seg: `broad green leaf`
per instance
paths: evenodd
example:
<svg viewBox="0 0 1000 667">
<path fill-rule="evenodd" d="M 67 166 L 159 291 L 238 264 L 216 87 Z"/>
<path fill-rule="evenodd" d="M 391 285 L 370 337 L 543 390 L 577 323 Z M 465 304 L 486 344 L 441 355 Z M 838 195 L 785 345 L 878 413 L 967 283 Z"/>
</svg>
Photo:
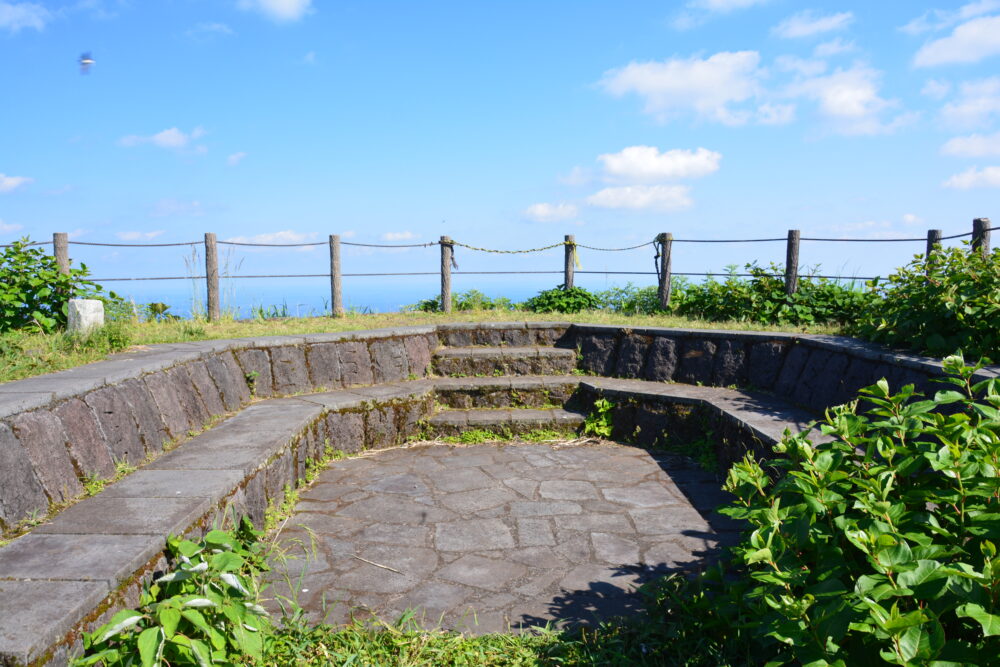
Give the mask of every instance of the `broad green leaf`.
<svg viewBox="0 0 1000 667">
<path fill-rule="evenodd" d="M 144 615 L 132 610 L 122 610 L 116 614 L 108 624 L 102 628 L 100 637 L 96 643 L 103 643 L 109 639 L 138 624 L 144 617 Z"/>
<path fill-rule="evenodd" d="M 151 627 L 143 631 L 138 638 L 137 643 L 141 661 L 143 667 L 151 667 L 158 662 L 157 658 L 161 644 L 163 640 L 163 633 L 160 627 Z"/>
<path fill-rule="evenodd" d="M 956 615 L 961 618 L 970 618 L 980 623 L 985 636 L 991 636 L 1000 635 L 1000 615 L 992 614 L 988 612 L 980 605 L 972 603 L 959 606 L 956 610 Z"/>
<path fill-rule="evenodd" d="M 158 621 L 164 632 L 166 638 L 172 637 L 176 630 L 181 618 L 181 612 L 173 607 L 164 607 L 157 612 Z"/>
</svg>

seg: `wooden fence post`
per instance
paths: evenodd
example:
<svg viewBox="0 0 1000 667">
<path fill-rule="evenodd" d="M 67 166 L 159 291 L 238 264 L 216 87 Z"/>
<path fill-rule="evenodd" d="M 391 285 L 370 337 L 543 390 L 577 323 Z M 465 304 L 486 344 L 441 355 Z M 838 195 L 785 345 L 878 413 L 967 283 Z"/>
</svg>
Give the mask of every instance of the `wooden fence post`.
<svg viewBox="0 0 1000 667">
<path fill-rule="evenodd" d="M 440 236 L 441 256 L 441 306 L 442 312 L 449 313 L 452 311 L 451 289 L 451 269 L 453 249 L 452 240 L 447 236 Z"/>
<path fill-rule="evenodd" d="M 785 270 L 785 284 L 786 294 L 791 295 L 797 291 L 798 283 L 799 248 L 800 236 L 800 230 L 788 230 L 787 242 Z"/>
<path fill-rule="evenodd" d="M 929 229 L 927 232 L 927 240 L 925 258 L 925 264 L 929 270 L 932 264 L 931 258 L 935 247 L 940 247 L 943 231 L 939 229 Z"/>
<path fill-rule="evenodd" d="M 344 310 L 342 298 L 342 289 L 340 251 L 340 235 L 329 235 L 329 242 L 330 261 L 331 281 L 331 316 L 336 318 L 344 316 Z"/>
<path fill-rule="evenodd" d="M 207 304 L 207 314 L 209 321 L 218 321 L 220 317 L 220 305 L 219 286 L 217 241 L 215 233 L 205 233 L 204 237 L 205 253 Z"/>
<path fill-rule="evenodd" d="M 564 240 L 565 257 L 564 264 L 564 285 L 565 289 L 570 289 L 574 287 L 574 269 L 576 248 L 574 235 L 565 235 Z"/>
<path fill-rule="evenodd" d="M 989 256 L 990 248 L 990 222 L 989 218 L 978 218 L 973 221 L 972 243 L 971 244 L 973 251 L 978 251 L 985 257 Z"/>
<path fill-rule="evenodd" d="M 70 270 L 70 262 L 68 252 L 68 233 L 53 233 L 53 253 L 60 273 L 65 274 L 69 274 Z"/>
<path fill-rule="evenodd" d="M 671 255 L 673 238 L 671 233 L 660 233 L 657 239 L 661 246 L 660 269 L 658 292 L 659 301 L 661 309 L 667 310 L 670 304 L 672 287 L 671 282 Z"/>
</svg>

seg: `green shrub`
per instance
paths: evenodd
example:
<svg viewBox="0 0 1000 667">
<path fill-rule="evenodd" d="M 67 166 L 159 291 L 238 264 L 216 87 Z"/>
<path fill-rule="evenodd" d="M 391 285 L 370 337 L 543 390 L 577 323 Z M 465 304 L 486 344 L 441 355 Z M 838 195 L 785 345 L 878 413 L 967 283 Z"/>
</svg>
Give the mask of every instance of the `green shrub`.
<svg viewBox="0 0 1000 667">
<path fill-rule="evenodd" d="M 961 348 L 967 356 L 1000 358 L 1000 248 L 984 258 L 980 253 L 957 247 L 932 252 L 930 268 L 920 254 L 909 264 L 890 275 L 885 283 L 874 286 L 883 301 L 880 306 L 865 313 L 852 328 L 852 333 L 874 341 L 907 347 L 941 357 Z"/>
<path fill-rule="evenodd" d="M 507 297 L 501 297 L 491 298 L 474 288 L 465 292 L 452 294 L 452 309 L 456 311 L 487 310 L 494 310 L 509 311 L 514 309 L 514 303 Z M 432 298 L 422 300 L 417 303 L 405 307 L 403 310 L 427 312 L 441 312 L 441 297 L 439 295 Z"/>
<path fill-rule="evenodd" d="M 672 297 L 672 308 L 677 314 L 714 321 L 745 321 L 763 324 L 781 324 L 804 325 L 822 323 L 847 323 L 861 317 L 866 310 L 874 308 L 878 300 L 875 294 L 827 279 L 800 276 L 797 293 L 786 295 L 782 265 L 771 263 L 767 269 L 752 262 L 744 267 L 752 276 L 748 279 L 737 276 L 735 266 L 728 267 L 728 276 L 721 282 L 711 278 L 699 284 L 686 284 Z"/>
<path fill-rule="evenodd" d="M 600 308 L 600 301 L 596 295 L 581 287 L 566 288 L 563 284 L 555 288 L 544 290 L 535 296 L 530 298 L 522 304 L 523 308 L 530 311 L 544 313 L 548 312 L 577 313 L 583 310 L 594 310 Z"/>
<path fill-rule="evenodd" d="M 600 309 L 618 313 L 631 315 L 644 314 L 648 315 L 664 312 L 660 307 L 658 291 L 657 286 L 638 287 L 630 282 L 623 287 L 615 285 L 607 289 L 596 293 Z M 679 283 L 675 278 L 672 289 L 677 290 Z"/>
<path fill-rule="evenodd" d="M 681 634 L 699 631 L 717 639 L 713 649 L 722 654 L 752 653 L 755 664 L 857 665 L 890 663 L 902 665 L 995 664 L 1000 651 L 1000 568 L 996 545 L 1000 539 L 1000 381 L 971 382 L 972 369 L 959 356 L 944 360 L 954 387 L 921 401 L 910 384 L 893 396 L 884 380 L 861 391 L 862 399 L 874 407 L 860 415 L 857 401 L 830 410 L 821 426 L 830 441 L 813 444 L 802 434 L 784 438 L 771 465 L 785 472 L 776 483 L 751 454 L 729 471 L 726 488 L 738 498 L 723 513 L 749 524 L 727 571 L 719 567 L 691 582 L 676 579 L 662 585 L 659 600 L 666 622 L 676 624 Z"/>
<path fill-rule="evenodd" d="M 85 655 L 74 663 L 79 666 L 101 664 L 109 667 L 130 665 L 229 664 L 247 659 L 262 663 L 265 639 L 272 633 L 272 626 L 264 609 L 258 605 L 256 575 L 267 568 L 259 533 L 244 519 L 239 528 L 232 531 L 212 530 L 198 543 L 176 537 L 168 539 L 167 548 L 175 569 L 155 580 L 142 596 L 138 610 L 123 610 L 114 615 L 109 623 L 83 636 Z"/>
<path fill-rule="evenodd" d="M 103 289 L 98 285 L 84 278 L 89 274 L 86 265 L 81 264 L 79 268 L 70 268 L 69 274 L 62 274 L 54 257 L 38 247 L 29 246 L 30 240 L 26 237 L 12 243 L 0 253 L 0 332 L 35 327 L 47 333 L 65 325 L 67 318 L 67 302 L 69 298 L 97 298 Z"/>
</svg>

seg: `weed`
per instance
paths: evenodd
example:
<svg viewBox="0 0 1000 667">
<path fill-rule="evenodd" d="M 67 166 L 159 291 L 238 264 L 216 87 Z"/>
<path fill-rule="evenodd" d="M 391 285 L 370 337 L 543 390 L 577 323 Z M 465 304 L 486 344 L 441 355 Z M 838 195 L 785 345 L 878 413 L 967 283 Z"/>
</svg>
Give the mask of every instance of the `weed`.
<svg viewBox="0 0 1000 667">
<path fill-rule="evenodd" d="M 612 412 L 615 406 L 612 402 L 600 397 L 595 402 L 593 411 L 587 417 L 584 424 L 583 431 L 586 434 L 607 438 L 611 437 L 613 427 L 612 422 Z"/>
</svg>

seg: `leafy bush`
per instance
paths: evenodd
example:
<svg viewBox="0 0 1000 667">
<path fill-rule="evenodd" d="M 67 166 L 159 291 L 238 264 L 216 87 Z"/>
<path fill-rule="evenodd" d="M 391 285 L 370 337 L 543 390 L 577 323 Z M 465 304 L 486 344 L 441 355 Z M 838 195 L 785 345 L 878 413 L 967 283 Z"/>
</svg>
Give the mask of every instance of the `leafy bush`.
<svg viewBox="0 0 1000 667">
<path fill-rule="evenodd" d="M 748 280 L 737 276 L 735 266 L 728 267 L 728 276 L 721 282 L 711 278 L 699 284 L 686 284 L 672 297 L 672 307 L 677 314 L 715 321 L 735 320 L 767 324 L 781 324 L 804 325 L 818 323 L 844 323 L 853 321 L 875 305 L 878 299 L 872 292 L 860 290 L 828 279 L 800 276 L 797 293 L 786 295 L 782 265 L 771 263 L 767 269 L 752 263 L 744 266 L 751 276 Z"/>
<path fill-rule="evenodd" d="M 259 533 L 245 518 L 238 529 L 231 531 L 212 530 L 198 543 L 176 537 L 168 539 L 167 549 L 176 569 L 155 580 L 141 598 L 139 610 L 123 610 L 114 615 L 110 622 L 93 632 L 84 634 L 85 656 L 76 662 L 78 666 L 101 664 L 109 666 L 127 665 L 230 664 L 247 658 L 262 663 L 265 640 L 273 630 L 265 610 L 257 604 L 256 574 L 267 568 Z"/>
<path fill-rule="evenodd" d="M 577 313 L 583 310 L 593 310 L 600 307 L 600 301 L 596 295 L 581 287 L 566 288 L 563 284 L 555 288 L 544 290 L 535 296 L 530 298 L 522 304 L 523 309 L 530 311 L 544 313 L 548 312 Z"/>
<path fill-rule="evenodd" d="M 492 298 L 475 289 L 471 289 L 465 292 L 452 294 L 452 309 L 459 311 L 484 310 L 496 310 L 507 311 L 515 309 L 513 303 L 508 297 L 500 297 Z M 415 304 L 405 307 L 405 310 L 428 312 L 438 312 L 442 310 L 440 294 L 432 298 L 422 300 Z"/>
<path fill-rule="evenodd" d="M 658 290 L 657 286 L 638 287 L 630 282 L 623 287 L 615 285 L 607 289 L 596 293 L 600 309 L 618 313 L 631 315 L 642 314 L 653 314 L 662 312 L 659 301 Z M 683 278 L 674 280 L 672 288 L 675 292 L 684 282 Z"/>
<path fill-rule="evenodd" d="M 84 278 L 89 274 L 86 265 L 81 264 L 79 268 L 70 268 L 69 274 L 62 274 L 54 257 L 37 247 L 29 246 L 30 240 L 26 237 L 12 243 L 0 253 L 0 332 L 31 327 L 36 327 L 47 333 L 65 325 L 67 318 L 67 299 L 72 298 L 96 298 L 102 290 L 100 286 Z"/>
<path fill-rule="evenodd" d="M 1000 649 L 1000 563 L 995 546 L 1000 539 L 1000 380 L 971 384 L 972 371 L 959 356 L 944 360 L 953 389 L 939 392 L 931 400 L 918 400 L 911 384 L 893 396 L 884 380 L 861 391 L 862 399 L 874 407 L 860 415 L 857 401 L 831 410 L 821 426 L 830 441 L 813 444 L 802 434 L 786 437 L 775 451 L 781 455 L 768 464 L 785 472 L 776 483 L 751 455 L 731 468 L 725 487 L 738 498 L 724 513 L 749 523 L 728 570 L 718 568 L 689 583 L 677 578 L 662 585 L 659 601 L 667 623 L 677 625 L 680 636 L 696 631 L 719 638 L 712 650 L 725 655 L 753 654 L 755 664 L 855 665 L 882 662 L 901 665 L 994 664 Z"/>
<path fill-rule="evenodd" d="M 942 357 L 960 348 L 967 356 L 1000 358 L 1000 249 L 996 249 L 988 257 L 958 247 L 933 251 L 929 267 L 920 254 L 910 263 L 889 276 L 886 283 L 874 286 L 883 301 L 879 308 L 863 313 L 851 332 L 874 341 L 908 347 Z"/>
</svg>

